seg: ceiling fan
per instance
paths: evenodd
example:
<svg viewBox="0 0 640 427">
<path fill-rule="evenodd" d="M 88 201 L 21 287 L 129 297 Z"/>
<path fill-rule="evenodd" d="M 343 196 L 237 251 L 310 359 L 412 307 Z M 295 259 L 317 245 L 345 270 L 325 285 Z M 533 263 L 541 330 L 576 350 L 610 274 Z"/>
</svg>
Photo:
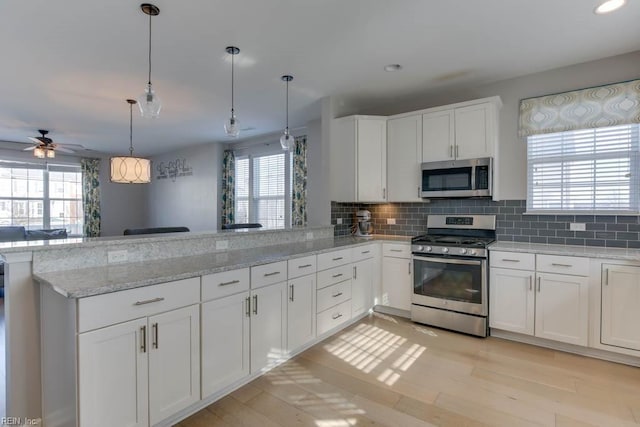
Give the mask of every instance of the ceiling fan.
<svg viewBox="0 0 640 427">
<path fill-rule="evenodd" d="M 52 139 L 45 136 L 50 132 L 47 130 L 38 130 L 42 136 L 32 137 L 28 137 L 35 145 L 22 150 L 25 151 L 33 150 L 34 156 L 40 158 L 54 158 L 56 151 L 67 153 L 74 153 L 74 151 L 65 147 L 69 147 L 69 145 L 58 144 L 54 143 Z"/>
</svg>

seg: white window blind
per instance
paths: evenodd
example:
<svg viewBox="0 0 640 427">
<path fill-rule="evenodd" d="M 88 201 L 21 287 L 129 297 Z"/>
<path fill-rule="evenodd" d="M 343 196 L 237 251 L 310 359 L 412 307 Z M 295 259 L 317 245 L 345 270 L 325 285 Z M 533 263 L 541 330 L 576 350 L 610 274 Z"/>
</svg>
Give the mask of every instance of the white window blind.
<svg viewBox="0 0 640 427">
<path fill-rule="evenodd" d="M 571 211 L 586 213 L 636 213 L 640 212 L 639 194 L 640 190 L 639 145 L 640 124 L 631 124 L 618 126 L 534 135 L 527 137 L 528 163 L 528 187 L 527 212 L 564 213 Z"/>
</svg>

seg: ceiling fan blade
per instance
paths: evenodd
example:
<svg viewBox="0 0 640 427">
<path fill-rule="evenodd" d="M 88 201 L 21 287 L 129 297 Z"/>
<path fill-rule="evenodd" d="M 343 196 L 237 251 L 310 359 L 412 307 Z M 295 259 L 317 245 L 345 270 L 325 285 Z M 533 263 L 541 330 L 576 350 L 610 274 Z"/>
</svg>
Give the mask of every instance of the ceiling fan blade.
<svg viewBox="0 0 640 427">
<path fill-rule="evenodd" d="M 86 149 L 83 145 L 77 144 L 56 144 L 57 147 L 61 147 L 69 149 L 83 150 L 87 150 Z"/>
<path fill-rule="evenodd" d="M 40 139 L 40 137 L 28 137 L 28 139 L 37 144 L 41 144 L 43 142 Z"/>
<path fill-rule="evenodd" d="M 74 151 L 69 149 L 60 147 L 59 146 L 54 148 L 54 151 L 57 151 L 65 153 L 75 153 Z"/>
<path fill-rule="evenodd" d="M 27 148 L 26 148 L 21 151 L 28 151 L 33 150 L 38 146 L 32 146 Z"/>
</svg>

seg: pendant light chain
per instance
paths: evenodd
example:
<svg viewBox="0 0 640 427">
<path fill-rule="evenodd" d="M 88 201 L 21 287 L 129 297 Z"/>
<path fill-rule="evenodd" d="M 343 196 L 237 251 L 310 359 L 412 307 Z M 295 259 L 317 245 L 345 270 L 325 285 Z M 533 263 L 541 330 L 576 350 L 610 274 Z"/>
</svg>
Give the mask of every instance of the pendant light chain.
<svg viewBox="0 0 640 427">
<path fill-rule="evenodd" d="M 148 52 L 149 50 L 148 61 L 148 84 L 151 85 L 151 63 L 152 35 L 152 15 L 150 12 L 149 17 L 149 47 Z"/>
</svg>

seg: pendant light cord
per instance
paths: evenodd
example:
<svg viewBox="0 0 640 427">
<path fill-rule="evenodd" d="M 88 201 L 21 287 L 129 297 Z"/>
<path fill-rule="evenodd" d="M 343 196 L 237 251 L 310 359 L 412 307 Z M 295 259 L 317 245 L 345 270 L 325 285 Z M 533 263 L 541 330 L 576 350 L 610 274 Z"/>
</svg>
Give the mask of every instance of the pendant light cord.
<svg viewBox="0 0 640 427">
<path fill-rule="evenodd" d="M 151 85 L 151 51 L 152 45 L 151 41 L 152 35 L 152 15 L 150 12 L 149 17 L 149 47 L 148 66 L 149 70 L 148 75 L 148 84 Z"/>
<path fill-rule="evenodd" d="M 133 113 L 132 115 L 133 107 L 133 103 L 130 103 L 130 157 L 133 157 L 133 153 L 132 134 L 132 121 Z"/>
<path fill-rule="evenodd" d="M 232 60 L 232 76 L 231 95 L 232 105 L 231 110 L 233 116 L 234 110 L 234 62 L 235 52 L 234 54 L 232 50 L 231 56 Z"/>
<path fill-rule="evenodd" d="M 286 86 L 286 126 L 287 132 L 289 128 L 288 124 L 288 115 L 289 101 L 288 92 L 289 82 L 287 79 Z"/>
</svg>

